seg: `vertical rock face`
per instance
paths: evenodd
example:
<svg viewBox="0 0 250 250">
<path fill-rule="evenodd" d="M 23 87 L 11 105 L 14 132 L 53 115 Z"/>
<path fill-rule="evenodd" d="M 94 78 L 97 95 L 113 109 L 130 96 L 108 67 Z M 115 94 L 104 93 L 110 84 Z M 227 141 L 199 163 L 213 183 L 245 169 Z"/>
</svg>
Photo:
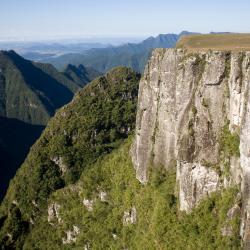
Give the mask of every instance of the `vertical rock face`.
<svg viewBox="0 0 250 250">
<path fill-rule="evenodd" d="M 184 210 L 190 212 L 195 205 L 205 196 L 217 190 L 219 186 L 219 177 L 215 170 L 203 166 L 198 163 L 181 163 L 179 162 L 177 166 L 177 178 L 179 181 L 179 197 L 181 202 L 180 205 L 180 210 Z"/>
<path fill-rule="evenodd" d="M 240 89 L 241 93 L 238 98 L 241 105 L 239 105 L 240 115 L 236 120 L 240 120 L 241 124 L 240 147 L 240 161 L 243 173 L 243 181 L 241 186 L 243 194 L 243 208 L 242 233 L 243 240 L 246 242 L 246 246 L 250 249 L 250 98 L 249 94 L 250 74 L 250 70 L 249 66 L 250 62 L 249 56 L 243 63 L 244 63 L 243 79 L 242 84 Z"/>
<path fill-rule="evenodd" d="M 144 184 L 148 181 L 148 168 L 158 166 L 171 167 L 173 161 L 177 162 L 177 179 L 180 202 L 180 209 L 189 212 L 200 200 L 216 190 L 237 184 L 241 184 L 244 203 L 243 205 L 244 217 L 242 226 L 244 233 L 245 240 L 250 239 L 250 224 L 248 229 L 250 222 L 250 100 L 249 94 L 250 72 L 250 52 L 227 52 L 213 51 L 190 54 L 183 50 L 169 49 L 156 49 L 153 53 L 140 83 L 135 140 L 131 149 L 133 162 L 136 170 L 137 179 Z M 236 154 L 226 155 L 221 149 L 221 133 L 226 126 L 231 133 L 240 136 L 240 156 Z M 223 173 L 227 172 L 227 178 Z"/>
<path fill-rule="evenodd" d="M 138 101 L 138 105 L 136 129 L 136 139 L 133 152 L 133 159 L 137 173 L 137 178 L 143 183 L 147 181 L 147 168 L 154 153 L 153 159 L 155 163 L 166 165 L 175 157 L 175 144 L 176 140 L 175 135 L 175 121 L 175 114 L 174 110 L 175 104 L 176 81 L 177 55 L 174 50 L 155 50 L 148 65 L 147 65 L 145 73 L 140 83 Z"/>
<path fill-rule="evenodd" d="M 147 182 L 147 169 L 150 164 L 168 166 L 172 160 L 191 163 L 205 161 L 215 164 L 219 161 L 218 138 L 220 130 L 226 123 L 227 117 L 228 101 L 226 97 L 228 91 L 228 81 L 225 79 L 226 69 L 230 55 L 220 52 L 213 52 L 206 54 L 201 53 L 193 55 L 187 54 L 181 50 L 167 49 L 169 50 L 159 49 L 154 51 L 151 59 L 148 64 L 143 78 L 140 83 L 139 97 L 136 128 L 136 138 L 132 151 L 133 161 L 137 171 L 137 178 L 142 182 Z"/>
</svg>

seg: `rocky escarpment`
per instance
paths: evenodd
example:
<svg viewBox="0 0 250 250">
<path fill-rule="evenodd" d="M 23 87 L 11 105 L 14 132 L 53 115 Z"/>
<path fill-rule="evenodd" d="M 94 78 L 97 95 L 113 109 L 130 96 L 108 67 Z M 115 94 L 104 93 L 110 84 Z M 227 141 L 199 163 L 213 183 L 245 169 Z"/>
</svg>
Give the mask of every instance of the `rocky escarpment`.
<svg viewBox="0 0 250 250">
<path fill-rule="evenodd" d="M 250 174 L 250 155 L 249 151 L 250 141 L 250 101 L 249 97 L 250 71 L 250 52 L 227 52 L 211 51 L 192 54 L 180 49 L 156 49 L 147 65 L 144 76 L 140 83 L 135 139 L 132 148 L 132 156 L 138 180 L 143 183 L 147 183 L 150 167 L 163 166 L 170 169 L 174 164 L 177 169 L 177 185 L 179 192 L 180 209 L 189 212 L 204 198 L 214 191 L 237 185 L 241 187 L 238 197 L 242 196 L 243 205 L 242 212 L 241 234 L 247 247 L 250 237 L 250 190 L 249 186 Z"/>
<path fill-rule="evenodd" d="M 211 78 L 211 82 L 220 81 L 216 105 L 207 97 L 213 97 L 201 90 L 198 96 L 196 92 L 203 86 L 203 75 L 209 65 L 205 56 L 216 56 L 220 54 L 187 55 L 183 52 L 172 50 L 166 52 L 161 50 L 159 54 L 152 57 L 158 67 L 151 72 L 158 83 L 151 89 L 152 76 L 147 72 L 140 86 L 148 91 L 140 94 L 138 117 L 143 121 L 140 136 L 137 129 L 137 139 L 144 140 L 144 144 L 134 143 L 134 149 L 141 150 L 133 161 L 143 164 L 146 159 L 149 164 L 137 169 L 137 177 L 144 185 L 135 178 L 135 171 L 129 154 L 134 136 L 129 137 L 130 131 L 134 131 L 139 75 L 129 69 L 119 67 L 92 82 L 79 93 L 70 104 L 61 109 L 51 121 L 38 142 L 33 146 L 27 159 L 12 182 L 7 195 L 0 209 L 0 244 L 5 249 L 152 249 L 203 249 L 241 249 L 240 230 L 241 195 L 237 187 L 242 177 L 240 163 L 238 126 L 233 126 L 228 122 L 229 98 L 230 90 L 226 85 L 229 75 L 228 62 L 231 61 L 230 55 L 226 55 L 225 63 L 220 65 L 223 77 Z M 163 77 L 157 77 L 162 73 L 161 64 L 170 54 L 173 59 L 178 56 L 185 78 L 179 88 L 178 110 L 175 84 L 179 81 L 176 75 L 177 69 L 166 69 L 164 74 L 171 81 L 172 93 L 168 93 L 168 82 L 164 82 L 164 91 L 160 92 Z M 248 224 L 246 219 L 242 225 L 243 238 Z M 178 63 L 172 64 L 170 59 L 168 66 L 179 67 Z M 220 105 L 224 105 L 225 111 L 220 113 Z M 145 103 L 142 116 L 140 106 Z M 186 80 L 191 87 L 185 88 Z M 150 165 L 156 167 L 148 171 Z"/>
</svg>

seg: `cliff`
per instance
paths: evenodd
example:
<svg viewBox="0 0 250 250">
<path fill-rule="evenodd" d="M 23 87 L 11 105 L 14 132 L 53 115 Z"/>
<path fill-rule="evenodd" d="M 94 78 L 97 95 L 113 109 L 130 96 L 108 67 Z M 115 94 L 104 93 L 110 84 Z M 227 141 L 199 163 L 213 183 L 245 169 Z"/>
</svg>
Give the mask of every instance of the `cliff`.
<svg viewBox="0 0 250 250">
<path fill-rule="evenodd" d="M 249 247 L 250 235 L 249 207 L 250 195 L 249 187 L 250 175 L 250 155 L 249 151 L 250 141 L 250 99 L 249 95 L 250 73 L 250 52 L 239 52 L 213 51 L 192 53 L 179 49 L 156 49 L 147 65 L 139 86 L 138 109 L 137 113 L 135 139 L 131 151 L 137 179 L 142 183 L 148 183 L 150 169 L 163 165 L 167 170 L 176 164 L 177 178 L 177 186 L 180 209 L 190 213 L 202 200 L 213 192 L 222 190 L 238 185 L 240 189 L 234 205 L 235 210 L 239 209 L 242 200 L 241 235 L 245 243 L 246 248 Z"/>
<path fill-rule="evenodd" d="M 232 52 L 200 52 L 193 55 L 182 50 L 168 49 L 156 49 L 148 64 L 144 75 L 140 82 L 136 123 L 135 122 L 139 75 L 126 68 L 117 68 L 93 81 L 76 95 L 72 102 L 58 111 L 30 152 L 26 160 L 11 183 L 7 194 L 0 208 L 0 243 L 4 249 L 182 249 L 241 249 L 244 241 L 245 248 L 249 250 L 249 240 L 248 173 L 248 110 L 249 54 Z M 131 134 L 135 129 L 135 137 Z"/>
</svg>

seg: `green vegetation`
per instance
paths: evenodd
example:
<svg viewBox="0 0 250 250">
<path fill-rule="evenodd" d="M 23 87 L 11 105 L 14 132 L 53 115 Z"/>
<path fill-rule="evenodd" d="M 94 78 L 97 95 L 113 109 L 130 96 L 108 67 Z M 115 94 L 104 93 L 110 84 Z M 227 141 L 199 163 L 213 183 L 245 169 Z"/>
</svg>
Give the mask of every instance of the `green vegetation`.
<svg viewBox="0 0 250 250">
<path fill-rule="evenodd" d="M 63 222 L 59 224 L 56 218 L 51 225 L 47 220 L 47 212 L 40 218 L 25 242 L 24 249 L 82 249 L 84 245 L 88 245 L 93 249 L 180 249 L 240 249 L 240 241 L 238 234 L 240 220 L 238 215 L 231 219 L 226 216 L 228 211 L 236 201 L 237 188 L 233 188 L 220 192 L 212 194 L 210 198 L 202 201 L 198 207 L 189 214 L 178 211 L 178 198 L 175 191 L 176 179 L 174 167 L 167 171 L 162 168 L 151 169 L 149 183 L 145 185 L 140 184 L 136 179 L 132 163 L 128 156 L 131 144 L 129 140 L 118 149 L 84 169 L 80 181 L 76 184 L 54 192 L 50 198 L 49 203 L 55 202 L 60 205 L 59 216 Z M 73 226 L 77 226 L 80 232 L 75 243 L 62 245 L 62 239 L 67 237 L 65 231 L 72 230 Z M 129 211 L 132 207 L 136 207 L 136 223 L 123 225 L 124 211 Z M 93 211 L 88 211 L 82 203 L 83 199 L 94 200 Z M 230 226 L 233 232 L 233 236 L 222 236 L 221 229 L 225 226 Z M 99 197 L 100 190 L 106 192 L 107 196 L 105 201 L 101 201 Z"/>
<path fill-rule="evenodd" d="M 240 215 L 236 213 L 232 218 L 228 216 L 228 212 L 237 202 L 238 187 L 233 187 L 213 193 L 209 198 L 202 200 L 198 206 L 189 214 L 180 211 L 176 181 L 176 162 L 172 162 L 168 169 L 160 167 L 150 168 L 149 181 L 146 185 L 142 185 L 135 177 L 135 171 L 132 164 L 129 151 L 131 147 L 132 135 L 135 125 L 135 120 L 138 90 L 138 83 L 140 75 L 128 68 L 118 67 L 93 81 L 77 94 L 72 102 L 60 109 L 49 123 L 40 138 L 31 149 L 27 158 L 12 181 L 6 196 L 0 208 L 0 244 L 3 249 L 81 249 L 88 246 L 92 249 L 191 249 L 240 249 L 239 227 L 240 221 Z M 227 156 L 237 154 L 238 138 L 225 127 L 222 132 L 220 143 L 222 152 Z M 189 136 L 194 137 L 193 120 L 189 122 Z M 231 232 L 230 236 L 223 236 L 222 230 L 226 228 Z M 82 202 L 86 200 L 90 204 L 90 208 Z M 124 222 L 124 215 L 128 216 L 128 223 Z M 197 111 L 194 106 L 191 111 L 196 115 Z M 203 61 L 199 61 L 197 65 L 203 65 Z M 101 199 L 101 193 L 106 195 Z M 48 217 L 48 207 L 50 212 Z"/>
<path fill-rule="evenodd" d="M 231 174 L 230 173 L 230 165 L 231 157 L 235 156 L 236 157 L 240 157 L 240 148 L 239 150 L 240 143 L 240 139 L 238 133 L 234 132 L 233 134 L 229 129 L 229 120 L 223 128 L 222 128 L 219 139 L 220 160 L 220 162 L 223 167 L 224 168 L 217 168 L 220 173 L 222 177 L 224 177 L 229 178 Z"/>
<path fill-rule="evenodd" d="M 0 95 L 0 115 L 10 118 L 15 118 L 27 123 L 39 125 L 46 125 L 50 117 L 54 114 L 55 110 L 66 104 L 72 99 L 73 95 L 80 88 L 77 84 L 67 78 L 56 70 L 53 66 L 48 64 L 34 63 L 23 58 L 18 55 L 13 51 L 0 51 L 0 66 L 1 70 L 0 75 L 0 89 L 2 92 Z"/>
<path fill-rule="evenodd" d="M 75 79 L 71 79 L 63 74 L 57 71 L 52 65 L 37 63 L 26 60 L 18 55 L 13 51 L 0 51 L 0 114 L 1 118 L 0 123 L 0 181 L 1 185 L 0 196 L 1 201 L 7 189 L 10 180 L 15 174 L 17 169 L 25 159 L 29 149 L 39 136 L 50 118 L 54 114 L 57 109 L 66 104 L 72 99 L 74 94 L 94 76 L 94 72 L 85 68 L 81 68 L 81 77 L 75 83 Z"/>
<path fill-rule="evenodd" d="M 230 132 L 228 124 L 224 126 L 221 132 L 221 135 L 219 140 L 220 146 L 220 151 L 223 152 L 225 157 L 235 156 L 239 157 L 240 155 L 239 147 L 240 143 L 240 139 L 238 134 L 236 133 L 232 133 Z"/>
<path fill-rule="evenodd" d="M 45 126 L 34 125 L 28 124 L 16 119 L 0 117 L 0 181 L 1 185 L 0 194 L 0 200 L 2 200 L 8 187 L 10 179 L 14 177 L 16 170 L 24 161 L 25 157 L 28 153 L 30 148 L 40 136 Z"/>
<path fill-rule="evenodd" d="M 223 79 L 224 77 L 229 78 L 230 74 L 231 66 L 231 53 L 226 53 L 225 66 L 225 70 L 223 76 L 220 78 Z"/>
<path fill-rule="evenodd" d="M 209 50 L 220 50 L 225 51 L 232 50 L 241 51 L 245 51 L 250 49 L 250 34 L 210 34 L 206 35 L 189 35 L 181 37 L 176 46 L 176 48 L 183 48 L 189 50 L 190 52 L 202 50 L 208 51 Z"/>
<path fill-rule="evenodd" d="M 72 99 L 74 94 L 94 78 L 100 74 L 92 69 L 80 65 L 79 68 L 73 67 L 69 67 L 62 73 L 58 72 L 52 65 L 39 63 L 26 60 L 13 51 L 0 51 L 0 112 L 1 116 L 18 119 L 31 124 L 46 125 L 49 119 L 55 112 L 59 108 L 68 103 Z"/>
<path fill-rule="evenodd" d="M 205 56 L 206 55 L 201 55 L 197 53 L 191 53 L 187 54 L 181 59 L 180 64 L 182 68 L 182 69 L 186 70 L 185 69 L 184 65 L 186 61 L 192 59 L 192 60 L 195 59 L 193 66 L 193 74 L 198 77 L 196 78 L 197 84 L 198 85 L 201 79 L 204 72 L 206 63 Z"/>
<path fill-rule="evenodd" d="M 201 79 L 204 72 L 206 63 L 205 57 L 203 54 L 202 58 L 199 54 L 196 54 L 195 68 L 196 72 L 194 72 L 196 76 L 197 75 L 198 77 L 197 82 L 199 83 Z"/>
<path fill-rule="evenodd" d="M 203 98 L 202 101 L 202 106 L 204 106 L 206 108 L 210 107 L 209 106 L 209 99 L 205 98 Z"/>
<path fill-rule="evenodd" d="M 54 118 L 50 120 L 47 127 L 36 144 L 32 147 L 28 156 L 24 163 L 18 171 L 16 176 L 11 182 L 9 189 L 0 209 L 0 217 L 2 221 L 2 229 L 0 232 L 0 242 L 4 244 L 7 232 L 12 232 L 12 229 L 7 226 L 13 216 L 10 210 L 14 201 L 20 211 L 22 223 L 31 225 L 30 220 L 34 221 L 47 206 L 47 199 L 52 192 L 69 184 L 76 182 L 84 169 L 96 161 L 97 158 L 110 152 L 124 141 L 123 140 L 134 130 L 138 90 L 138 84 L 140 75 L 127 68 L 119 67 L 109 72 L 104 76 L 98 78 L 88 85 L 76 95 L 72 102 L 58 111 Z M 18 237 L 6 242 L 8 247 L 12 247 L 21 239 Z"/>
</svg>

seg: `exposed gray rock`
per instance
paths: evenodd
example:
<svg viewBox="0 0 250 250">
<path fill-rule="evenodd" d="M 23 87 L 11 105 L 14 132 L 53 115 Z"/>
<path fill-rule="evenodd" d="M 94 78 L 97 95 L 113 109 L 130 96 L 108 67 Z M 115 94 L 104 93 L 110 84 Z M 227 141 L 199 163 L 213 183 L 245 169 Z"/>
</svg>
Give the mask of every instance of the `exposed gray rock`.
<svg viewBox="0 0 250 250">
<path fill-rule="evenodd" d="M 241 210 L 238 204 L 236 204 L 230 209 L 229 210 L 227 213 L 227 216 L 231 221 L 233 218 L 234 217 L 239 214 L 240 214 Z"/>
<path fill-rule="evenodd" d="M 143 183 L 147 182 L 147 169 L 150 163 L 154 165 L 162 165 L 167 168 L 173 160 L 177 160 L 190 163 L 205 161 L 214 165 L 219 162 L 218 138 L 222 127 L 226 124 L 227 118 L 228 101 L 225 97 L 228 87 L 227 79 L 222 77 L 225 75 L 228 54 L 221 52 L 212 52 L 207 54 L 201 53 L 194 55 L 188 55 L 183 50 L 165 49 L 156 49 L 153 54 L 146 68 L 144 76 L 140 82 L 138 107 L 136 125 L 136 136 L 132 149 L 132 159 L 136 170 L 137 178 Z M 211 62 L 216 59 L 222 61 L 214 66 Z"/>
<path fill-rule="evenodd" d="M 132 160 L 136 171 L 136 177 L 142 183 L 148 183 L 148 167 L 163 166 L 168 169 L 172 166 L 171 162 L 177 162 L 177 179 L 179 184 L 180 208 L 189 212 L 200 200 L 216 190 L 237 184 L 241 185 L 243 204 L 243 214 L 241 226 L 241 234 L 246 244 L 250 249 L 250 108 L 250 95 L 249 91 L 250 79 L 250 52 L 222 52 L 217 51 L 199 52 L 191 54 L 181 49 L 155 49 L 145 69 L 145 73 L 140 82 L 136 123 L 135 139 L 131 149 Z M 219 139 L 223 127 L 228 125 L 229 120 L 229 131 L 240 134 L 240 160 L 236 155 L 223 160 L 220 150 Z M 229 166 L 228 176 L 224 177 L 219 175 L 214 169 L 225 172 L 225 160 Z M 222 234 L 229 235 L 231 229 L 227 227 L 222 229 Z"/>
<path fill-rule="evenodd" d="M 123 225 L 135 224 L 136 222 L 136 209 L 137 208 L 133 207 L 129 210 L 124 212 L 123 219 Z"/>
<path fill-rule="evenodd" d="M 36 207 L 38 208 L 38 203 L 34 200 L 32 200 L 32 204 Z"/>
<path fill-rule="evenodd" d="M 100 191 L 98 195 L 100 199 L 102 202 L 106 202 L 107 200 L 107 193 L 104 191 Z"/>
<path fill-rule="evenodd" d="M 143 78 L 142 78 L 139 86 L 138 107 L 136 125 L 135 143 L 134 143 L 132 151 L 132 157 L 136 171 L 136 176 L 139 181 L 143 183 L 147 182 L 147 168 L 150 162 L 152 154 L 156 151 L 159 151 L 159 154 L 155 155 L 154 160 L 158 163 L 168 164 L 174 156 L 175 146 L 175 127 L 173 126 L 175 119 L 173 110 L 175 101 L 174 95 L 175 89 L 175 73 L 177 56 L 174 50 L 155 50 L 146 68 Z M 164 127 L 164 134 L 162 134 L 162 130 Z M 158 149 L 153 149 L 155 145 Z M 165 84 L 161 84 L 164 80 Z"/>
<path fill-rule="evenodd" d="M 84 245 L 84 250 L 90 250 L 91 248 L 90 249 L 90 244 L 88 243 Z"/>
<path fill-rule="evenodd" d="M 64 163 L 63 158 L 64 157 L 58 156 L 53 156 L 55 157 L 51 157 L 51 161 L 53 161 L 60 169 L 60 170 L 63 174 L 67 172 L 68 166 Z"/>
<path fill-rule="evenodd" d="M 13 238 L 12 234 L 8 233 L 6 235 L 9 239 L 10 240 L 14 239 Z"/>
<path fill-rule="evenodd" d="M 54 202 L 52 203 L 48 206 L 48 222 L 51 223 L 56 221 L 57 220 L 60 224 L 62 221 L 62 220 L 59 214 L 59 211 L 61 206 L 58 204 Z"/>
<path fill-rule="evenodd" d="M 238 204 L 235 204 L 227 213 L 227 220 L 225 222 L 225 227 L 224 225 L 221 229 L 221 232 L 222 236 L 232 236 L 233 234 L 233 228 L 231 224 L 230 223 L 232 219 L 236 216 L 240 214 L 241 210 Z"/>
<path fill-rule="evenodd" d="M 245 243 L 245 248 L 248 249 L 250 248 L 250 98 L 249 91 L 250 85 L 249 87 L 250 81 L 250 53 L 248 52 L 244 55 L 244 59 L 242 61 L 241 78 L 242 76 L 241 89 L 241 104 L 242 108 L 241 115 L 241 123 L 240 146 L 240 161 L 242 169 L 243 174 L 243 179 L 241 187 L 242 189 L 243 211 L 241 227 L 241 235 Z"/>
<path fill-rule="evenodd" d="M 218 173 L 214 170 L 203 166 L 198 163 L 182 163 L 178 162 L 177 167 L 177 179 L 179 184 L 179 188 L 180 210 L 191 212 L 192 208 L 198 204 L 200 200 L 208 196 L 212 192 L 217 191 L 219 184 L 219 177 Z"/>
<path fill-rule="evenodd" d="M 38 105 L 30 102 L 24 105 L 35 109 L 39 108 L 38 107 Z"/>
<path fill-rule="evenodd" d="M 208 52 L 206 55 L 206 63 L 204 72 L 202 76 L 202 83 L 206 85 L 219 85 L 223 79 L 225 70 L 226 58 L 225 54 L 220 52 Z"/>
<path fill-rule="evenodd" d="M 93 211 L 94 200 L 85 199 L 84 197 L 83 204 L 86 208 L 88 211 Z"/>
<path fill-rule="evenodd" d="M 84 206 L 85 206 L 87 210 L 91 212 L 92 210 L 93 212 L 93 207 L 95 203 L 97 200 L 97 198 L 92 199 L 88 199 L 84 198 L 82 202 Z M 99 190 L 98 195 L 97 193 L 97 197 L 101 200 L 99 201 L 106 202 L 107 200 L 107 193 L 105 191 Z"/>
<path fill-rule="evenodd" d="M 73 230 L 70 230 L 66 231 L 66 238 L 62 238 L 62 243 L 65 244 L 70 244 L 74 242 L 76 242 L 77 238 L 77 236 L 80 232 L 80 231 L 79 227 L 78 227 L 74 225 L 73 228 Z"/>
<path fill-rule="evenodd" d="M 229 224 L 227 225 L 225 225 L 225 226 L 221 228 L 221 235 L 224 236 L 232 236 L 233 234 L 233 229 L 231 225 Z"/>
<path fill-rule="evenodd" d="M 29 221 L 33 226 L 35 223 L 32 217 L 31 219 L 30 217 Z"/>
<path fill-rule="evenodd" d="M 231 72 L 229 80 L 229 86 L 230 104 L 230 108 L 228 114 L 228 119 L 230 120 L 231 130 L 234 130 L 235 126 L 240 126 L 242 122 L 244 106 L 244 92 L 242 84 L 243 80 L 242 68 L 243 66 L 242 64 L 243 54 L 233 53 L 231 55 Z"/>
<path fill-rule="evenodd" d="M 115 241 L 117 238 L 117 234 L 112 233 L 112 236 Z"/>
<path fill-rule="evenodd" d="M 232 156 L 230 159 L 230 176 L 229 183 L 228 185 L 224 185 L 225 187 L 234 185 L 241 184 L 242 180 L 242 170 L 240 160 L 238 157 Z"/>
<path fill-rule="evenodd" d="M 17 200 L 13 200 L 12 203 L 13 204 L 17 206 L 18 206 L 18 201 Z"/>
</svg>

